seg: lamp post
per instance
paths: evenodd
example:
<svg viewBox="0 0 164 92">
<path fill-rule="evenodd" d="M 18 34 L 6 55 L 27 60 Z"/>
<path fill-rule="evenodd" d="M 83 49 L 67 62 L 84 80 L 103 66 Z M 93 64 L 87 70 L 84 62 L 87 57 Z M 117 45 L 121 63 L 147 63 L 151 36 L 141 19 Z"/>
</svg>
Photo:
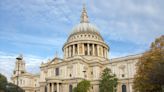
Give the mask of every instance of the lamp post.
<svg viewBox="0 0 164 92">
<path fill-rule="evenodd" d="M 16 59 L 18 62 L 18 68 L 17 72 L 18 70 L 17 75 L 17 92 L 18 92 L 19 80 L 18 82 L 19 76 L 19 69 L 20 65 L 19 67 L 20 61 L 21 59 L 22 61 L 22 55 L 18 56 Z"/>
<path fill-rule="evenodd" d="M 9 86 L 7 83 L 6 88 L 7 88 L 7 92 L 8 92 Z"/>
</svg>

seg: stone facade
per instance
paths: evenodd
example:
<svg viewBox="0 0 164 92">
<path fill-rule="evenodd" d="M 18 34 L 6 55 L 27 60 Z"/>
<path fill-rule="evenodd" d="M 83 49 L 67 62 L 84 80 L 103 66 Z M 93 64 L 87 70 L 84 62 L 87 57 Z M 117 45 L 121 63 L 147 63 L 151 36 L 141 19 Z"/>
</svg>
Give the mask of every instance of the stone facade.
<svg viewBox="0 0 164 92">
<path fill-rule="evenodd" d="M 40 74 L 38 75 L 34 75 L 26 72 L 25 67 L 25 62 L 23 61 L 23 57 L 18 57 L 16 62 L 16 66 L 12 78 L 13 83 L 17 84 L 21 87 L 27 92 L 72 92 L 73 88 L 77 86 L 77 83 L 84 79 L 88 80 L 92 83 L 91 84 L 90 92 L 99 92 L 99 80 L 103 69 L 107 67 L 111 69 L 114 74 L 116 74 L 117 78 L 119 79 L 119 83 L 117 88 L 117 92 L 133 92 L 132 85 L 133 87 L 133 79 L 136 72 L 136 64 L 138 61 L 139 57 L 141 57 L 141 54 L 117 58 L 113 59 L 109 59 L 108 54 L 110 49 L 108 45 L 106 44 L 101 35 L 98 31 L 96 27 L 89 23 L 88 17 L 87 14 L 85 7 L 84 7 L 82 12 L 80 24 L 74 27 L 72 32 L 68 38 L 62 49 L 64 53 L 63 58 L 63 59 L 56 57 L 53 59 L 41 64 L 40 69 Z M 18 65 L 19 67 L 21 69 L 18 69 Z M 18 84 L 17 81 L 17 77 L 18 79 Z"/>
</svg>

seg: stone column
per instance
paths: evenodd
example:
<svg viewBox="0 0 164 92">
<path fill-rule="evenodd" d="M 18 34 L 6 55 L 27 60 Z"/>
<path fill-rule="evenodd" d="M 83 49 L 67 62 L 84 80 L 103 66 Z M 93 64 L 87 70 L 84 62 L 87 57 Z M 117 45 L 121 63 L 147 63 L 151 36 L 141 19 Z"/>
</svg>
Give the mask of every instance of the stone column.
<svg viewBox="0 0 164 92">
<path fill-rule="evenodd" d="M 75 45 L 73 45 L 73 57 L 75 54 Z"/>
<path fill-rule="evenodd" d="M 97 54 L 99 57 L 99 45 L 97 45 Z"/>
<path fill-rule="evenodd" d="M 82 55 L 84 55 L 85 54 L 84 49 L 84 43 L 82 43 Z"/>
<path fill-rule="evenodd" d="M 71 55 L 70 55 L 72 58 L 73 54 L 73 46 L 72 45 L 70 46 L 71 50 Z"/>
<path fill-rule="evenodd" d="M 95 48 L 93 43 L 92 45 L 92 54 L 94 57 L 95 53 Z"/>
<path fill-rule="evenodd" d="M 47 87 L 47 92 L 50 92 L 50 84 L 48 82 Z"/>
<path fill-rule="evenodd" d="M 103 57 L 106 57 L 106 51 L 104 47 L 103 48 Z"/>
<path fill-rule="evenodd" d="M 68 48 L 66 46 L 65 50 L 66 48 L 65 54 L 67 59 L 68 55 Z"/>
<path fill-rule="evenodd" d="M 90 52 L 89 43 L 87 43 L 87 52 L 89 56 L 90 54 Z"/>
<path fill-rule="evenodd" d="M 64 59 L 66 56 L 65 52 L 66 50 L 64 47 Z"/>
<path fill-rule="evenodd" d="M 69 47 L 67 47 L 67 57 L 69 57 Z"/>
<path fill-rule="evenodd" d="M 57 83 L 57 92 L 61 92 L 59 90 L 59 83 Z"/>
<path fill-rule="evenodd" d="M 79 44 L 77 44 L 77 55 L 79 55 Z"/>
<path fill-rule="evenodd" d="M 71 57 L 71 46 L 67 47 L 70 49 L 68 51 L 69 55 L 67 56 Z"/>
<path fill-rule="evenodd" d="M 66 48 L 64 48 L 64 56 L 67 57 L 66 54 Z"/>
<path fill-rule="evenodd" d="M 107 50 L 108 49 L 104 48 L 105 59 L 107 56 Z"/>
<path fill-rule="evenodd" d="M 65 50 L 66 48 L 65 54 L 66 59 L 68 56 L 68 48 L 66 46 Z"/>
<path fill-rule="evenodd" d="M 108 48 L 107 51 L 107 58 L 109 58 Z"/>
<path fill-rule="evenodd" d="M 51 83 L 51 91 L 54 92 L 54 83 Z"/>
<path fill-rule="evenodd" d="M 101 45 L 100 47 L 101 53 L 101 57 L 103 57 L 103 49 Z"/>
<path fill-rule="evenodd" d="M 106 58 L 108 58 L 108 49 L 106 47 Z"/>
</svg>

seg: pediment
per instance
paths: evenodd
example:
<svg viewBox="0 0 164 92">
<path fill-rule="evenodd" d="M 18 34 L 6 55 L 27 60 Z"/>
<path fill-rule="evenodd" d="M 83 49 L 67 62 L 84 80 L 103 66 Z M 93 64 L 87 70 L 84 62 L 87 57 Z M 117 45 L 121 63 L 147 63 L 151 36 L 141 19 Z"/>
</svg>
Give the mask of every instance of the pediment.
<svg viewBox="0 0 164 92">
<path fill-rule="evenodd" d="M 50 63 L 51 64 L 56 64 L 63 61 L 61 60 L 63 59 L 58 58 L 54 58 Z"/>
</svg>

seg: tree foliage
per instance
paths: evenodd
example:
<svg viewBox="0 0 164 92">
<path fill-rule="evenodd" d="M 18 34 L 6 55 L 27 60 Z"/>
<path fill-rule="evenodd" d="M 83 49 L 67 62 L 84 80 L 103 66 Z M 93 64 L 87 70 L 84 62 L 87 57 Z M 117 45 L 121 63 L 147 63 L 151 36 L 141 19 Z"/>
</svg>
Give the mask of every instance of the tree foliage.
<svg viewBox="0 0 164 92">
<path fill-rule="evenodd" d="M 118 79 L 117 79 L 115 74 L 112 74 L 111 70 L 109 68 L 105 68 L 103 71 L 100 81 L 99 89 L 100 91 L 98 92 L 116 92 L 116 89 L 118 82 L 117 83 Z"/>
<path fill-rule="evenodd" d="M 24 92 L 24 90 L 19 87 L 18 86 L 11 83 L 9 83 L 8 84 L 7 79 L 4 75 L 0 74 L 0 92 Z"/>
<path fill-rule="evenodd" d="M 7 90 L 6 88 L 7 92 L 24 92 L 24 90 L 18 86 L 12 83 L 8 83 L 6 86 Z"/>
<path fill-rule="evenodd" d="M 150 50 L 149 50 L 143 54 L 143 55 L 140 59 L 137 65 L 138 65 L 137 73 L 134 80 L 134 88 L 136 92 L 155 92 L 159 91 L 161 92 L 162 90 L 162 86 L 164 86 L 164 35 L 159 38 L 155 40 L 156 41 L 151 44 Z"/>
<path fill-rule="evenodd" d="M 0 92 L 3 91 L 5 91 L 6 90 L 7 80 L 5 76 L 1 74 L 0 75 Z"/>
<path fill-rule="evenodd" d="M 74 88 L 73 92 L 88 92 L 88 91 L 90 87 L 90 81 L 86 80 L 83 80 L 76 85 L 78 86 Z"/>
</svg>

